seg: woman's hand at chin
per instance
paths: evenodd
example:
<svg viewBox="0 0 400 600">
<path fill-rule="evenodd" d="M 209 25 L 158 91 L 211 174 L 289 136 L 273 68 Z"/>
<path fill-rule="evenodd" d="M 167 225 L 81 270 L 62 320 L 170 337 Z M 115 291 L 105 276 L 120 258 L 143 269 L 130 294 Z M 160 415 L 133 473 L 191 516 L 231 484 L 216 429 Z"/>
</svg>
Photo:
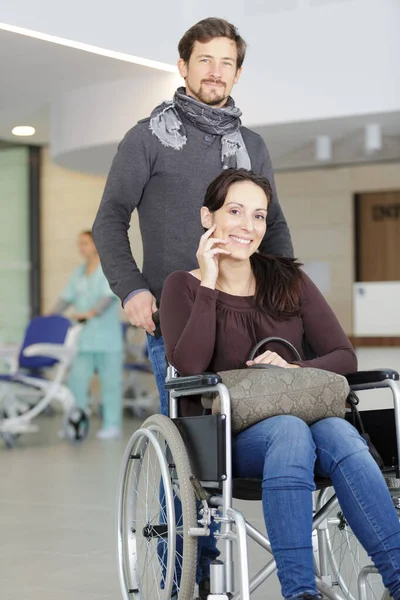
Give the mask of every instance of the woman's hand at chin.
<svg viewBox="0 0 400 600">
<path fill-rule="evenodd" d="M 215 289 L 219 271 L 219 256 L 223 254 L 228 256 L 232 252 L 217 246 L 228 244 L 228 241 L 221 239 L 212 237 L 216 227 L 213 225 L 201 238 L 196 256 L 198 261 L 201 275 L 201 286 Z"/>
</svg>

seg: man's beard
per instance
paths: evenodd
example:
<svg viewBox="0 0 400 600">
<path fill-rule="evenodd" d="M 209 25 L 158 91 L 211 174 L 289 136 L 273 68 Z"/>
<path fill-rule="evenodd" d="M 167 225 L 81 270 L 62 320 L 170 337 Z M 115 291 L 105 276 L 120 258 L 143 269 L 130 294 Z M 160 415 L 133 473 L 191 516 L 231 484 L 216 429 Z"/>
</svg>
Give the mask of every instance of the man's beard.
<svg viewBox="0 0 400 600">
<path fill-rule="evenodd" d="M 226 88 L 226 84 L 222 83 L 217 88 L 208 91 L 203 88 L 203 86 L 207 81 L 202 81 L 198 90 L 195 92 L 190 85 L 188 81 L 186 81 L 186 86 L 191 93 L 201 102 L 210 106 L 215 106 L 219 105 L 224 104 L 228 97 L 225 92 Z"/>
</svg>

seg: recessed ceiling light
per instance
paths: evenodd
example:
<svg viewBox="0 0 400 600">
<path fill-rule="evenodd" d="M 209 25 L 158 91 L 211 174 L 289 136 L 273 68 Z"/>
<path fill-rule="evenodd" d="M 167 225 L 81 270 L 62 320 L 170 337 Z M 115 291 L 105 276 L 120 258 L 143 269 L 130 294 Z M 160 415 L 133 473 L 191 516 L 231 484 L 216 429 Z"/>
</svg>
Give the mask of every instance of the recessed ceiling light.
<svg viewBox="0 0 400 600">
<path fill-rule="evenodd" d="M 36 131 L 34 127 L 30 126 L 17 126 L 12 129 L 12 134 L 13 134 L 17 136 L 30 136 L 34 135 Z"/>
</svg>

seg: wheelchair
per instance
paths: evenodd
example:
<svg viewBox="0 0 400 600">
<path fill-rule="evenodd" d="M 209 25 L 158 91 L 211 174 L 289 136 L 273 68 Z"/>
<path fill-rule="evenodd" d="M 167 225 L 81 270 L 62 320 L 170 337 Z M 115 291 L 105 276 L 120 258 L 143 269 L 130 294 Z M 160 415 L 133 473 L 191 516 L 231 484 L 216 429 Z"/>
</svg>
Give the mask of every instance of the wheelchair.
<svg viewBox="0 0 400 600">
<path fill-rule="evenodd" d="M 261 500 L 261 481 L 253 479 L 235 479 L 232 472 L 231 447 L 231 410 L 229 392 L 218 375 L 209 373 L 181 378 L 172 366 L 168 366 L 166 385 L 169 395 L 169 417 L 158 415 L 150 416 L 130 439 L 123 458 L 118 491 L 117 524 L 118 570 L 123 600 L 193 600 L 195 592 L 198 539 L 209 535 L 212 524 L 218 524 L 219 530 L 215 535 L 222 556 L 211 563 L 209 600 L 249 600 L 254 591 L 277 570 L 273 556 L 253 577 L 249 575 L 248 538 L 272 555 L 271 546 L 267 537 L 246 520 L 242 513 L 233 506 L 233 499 L 250 501 Z M 351 531 L 339 506 L 330 480 L 316 480 L 316 491 L 314 496 L 313 545 L 317 588 L 320 593 L 331 600 L 389 600 L 389 592 L 384 589 L 380 576 Z M 393 396 L 397 455 L 400 456 L 400 393 L 399 374 L 392 369 L 357 372 L 347 376 L 351 389 L 356 391 L 389 387 Z M 179 418 L 179 398 L 193 396 L 211 397 L 217 393 L 221 400 L 221 414 Z M 400 497 L 398 464 L 384 472 L 396 508 L 400 509 Z"/>
<path fill-rule="evenodd" d="M 88 434 L 89 422 L 87 414 L 75 405 L 75 398 L 65 383 L 66 376 L 78 350 L 78 341 L 82 328 L 81 324 L 74 325 L 61 315 L 35 317 L 27 326 L 22 344 L 9 360 L 9 373 L 0 374 L 0 437 L 7 448 L 12 449 L 17 438 L 22 434 L 37 432 L 39 427 L 31 421 L 51 408 L 51 404 L 55 399 L 60 403 L 64 413 L 62 435 L 72 442 L 83 441 Z"/>
</svg>

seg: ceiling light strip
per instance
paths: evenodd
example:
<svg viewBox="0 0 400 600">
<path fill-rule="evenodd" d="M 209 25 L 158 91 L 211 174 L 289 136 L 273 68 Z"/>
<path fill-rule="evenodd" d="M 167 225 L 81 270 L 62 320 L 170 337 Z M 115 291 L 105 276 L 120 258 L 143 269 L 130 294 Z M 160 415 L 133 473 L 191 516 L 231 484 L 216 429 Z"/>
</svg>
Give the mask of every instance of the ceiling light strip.
<svg viewBox="0 0 400 600">
<path fill-rule="evenodd" d="M 9 32 L 60 45 L 76 49 L 121 61 L 132 63 L 151 68 L 173 73 L 177 73 L 177 67 L 174 65 L 140 57 L 134 56 L 129 54 L 111 50 L 57 36 L 51 35 L 33 30 L 3 23 L 0 23 L 0 29 Z"/>
</svg>

